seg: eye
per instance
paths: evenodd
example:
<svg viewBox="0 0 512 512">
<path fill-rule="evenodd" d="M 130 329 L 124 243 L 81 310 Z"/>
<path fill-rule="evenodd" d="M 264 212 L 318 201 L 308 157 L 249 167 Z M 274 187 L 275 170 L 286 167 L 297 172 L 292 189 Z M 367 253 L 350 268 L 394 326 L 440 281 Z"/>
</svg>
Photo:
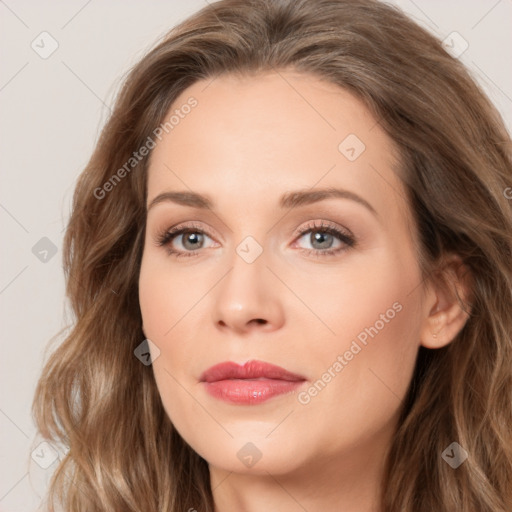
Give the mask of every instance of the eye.
<svg viewBox="0 0 512 512">
<path fill-rule="evenodd" d="M 188 256 L 192 256 L 196 255 L 199 249 L 207 248 L 209 239 L 211 247 L 211 242 L 215 243 L 211 237 L 202 229 L 191 226 L 183 226 L 179 225 L 162 233 L 157 236 L 157 245 L 167 247 L 168 253 L 177 257 Z"/>
<path fill-rule="evenodd" d="M 355 246 L 355 239 L 349 231 L 339 228 L 332 224 L 322 221 L 318 224 L 313 222 L 299 230 L 297 240 L 292 244 L 308 254 L 318 256 L 327 256 L 336 254 Z M 200 250 L 218 245 L 213 239 L 203 228 L 192 225 L 178 225 L 159 234 L 156 239 L 158 246 L 166 247 L 168 254 L 177 257 L 185 257 L 196 256 Z M 303 240 L 302 244 L 298 242 Z"/>
<path fill-rule="evenodd" d="M 355 240 L 353 236 L 350 232 L 342 230 L 329 223 L 322 221 L 318 225 L 314 223 L 299 230 L 299 237 L 295 243 L 309 254 L 314 254 L 319 256 L 332 255 L 345 250 L 355 245 Z M 306 246 L 298 244 L 299 240 L 304 240 Z"/>
</svg>

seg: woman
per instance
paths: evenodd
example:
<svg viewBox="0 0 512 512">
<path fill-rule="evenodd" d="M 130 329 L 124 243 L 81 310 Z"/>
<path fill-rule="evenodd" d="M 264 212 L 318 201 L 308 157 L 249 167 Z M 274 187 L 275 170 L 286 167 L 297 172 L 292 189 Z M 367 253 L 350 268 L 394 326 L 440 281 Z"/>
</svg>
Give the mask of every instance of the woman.
<svg viewBox="0 0 512 512">
<path fill-rule="evenodd" d="M 76 316 L 74 329 L 47 362 L 33 404 L 41 434 L 70 448 L 57 470 L 50 491 L 66 510 L 203 511 L 255 510 L 448 511 L 506 511 L 512 508 L 512 340 L 512 242 L 510 138 L 498 113 L 458 61 L 445 52 L 440 43 L 393 7 L 371 0 L 224 0 L 210 5 L 178 26 L 130 72 L 90 162 L 80 177 L 65 240 L 66 289 Z"/>
</svg>

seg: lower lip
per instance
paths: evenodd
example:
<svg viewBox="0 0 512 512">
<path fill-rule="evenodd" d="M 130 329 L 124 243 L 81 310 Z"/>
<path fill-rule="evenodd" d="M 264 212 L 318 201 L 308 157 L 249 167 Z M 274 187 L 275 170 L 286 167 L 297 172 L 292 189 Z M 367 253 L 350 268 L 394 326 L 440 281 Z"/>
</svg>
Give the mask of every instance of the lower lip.
<svg viewBox="0 0 512 512">
<path fill-rule="evenodd" d="M 208 383 L 204 383 L 209 394 L 216 398 L 232 403 L 244 405 L 256 405 L 266 401 L 278 395 L 293 392 L 302 385 L 305 381 L 289 381 L 273 379 L 250 380 L 248 379 L 231 379 Z"/>
</svg>

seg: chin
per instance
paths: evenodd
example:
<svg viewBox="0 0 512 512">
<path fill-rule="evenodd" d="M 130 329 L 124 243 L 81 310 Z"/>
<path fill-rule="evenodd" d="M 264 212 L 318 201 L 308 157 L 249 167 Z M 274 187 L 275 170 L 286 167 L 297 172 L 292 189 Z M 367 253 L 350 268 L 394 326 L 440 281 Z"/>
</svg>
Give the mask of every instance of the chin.
<svg viewBox="0 0 512 512">
<path fill-rule="evenodd" d="M 194 450 L 212 466 L 223 470 L 242 474 L 261 475 L 274 475 L 285 474 L 305 463 L 303 459 L 305 452 L 302 448 L 300 457 L 297 453 L 297 447 L 301 444 L 290 439 L 283 445 L 282 438 L 272 440 L 267 437 L 269 431 L 265 428 L 265 434 L 248 436 L 237 436 L 224 440 L 210 439 L 208 446 L 200 442 L 201 446 L 191 444 Z"/>
</svg>

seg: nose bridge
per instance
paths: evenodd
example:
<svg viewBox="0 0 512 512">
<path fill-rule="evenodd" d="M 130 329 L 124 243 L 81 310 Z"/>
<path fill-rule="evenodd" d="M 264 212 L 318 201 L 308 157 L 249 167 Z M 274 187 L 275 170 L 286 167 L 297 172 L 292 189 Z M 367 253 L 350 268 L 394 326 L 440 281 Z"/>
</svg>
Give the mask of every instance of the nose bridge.
<svg viewBox="0 0 512 512">
<path fill-rule="evenodd" d="M 279 327 L 283 320 L 283 313 L 278 294 L 278 290 L 270 283 L 271 274 L 267 268 L 268 256 L 261 245 L 252 237 L 246 237 L 236 246 L 229 263 L 231 269 L 219 284 L 215 300 L 214 315 L 214 321 L 216 325 L 233 329 L 237 331 L 245 331 L 255 325 L 265 325 L 267 330 Z"/>
<path fill-rule="evenodd" d="M 231 257 L 230 264 L 231 270 L 224 281 L 222 288 L 222 293 L 219 299 L 225 307 L 239 309 L 243 307 L 245 311 L 252 310 L 255 314 L 257 305 L 262 305 L 265 292 L 264 288 L 266 280 L 264 274 L 269 271 L 266 267 L 266 255 L 261 252 L 256 258 L 254 246 L 248 241 L 242 241 L 236 248 Z"/>
<path fill-rule="evenodd" d="M 236 248 L 231 259 L 231 271 L 229 275 L 229 289 L 241 298 L 247 293 L 254 298 L 262 293 L 265 279 L 264 273 L 269 271 L 266 267 L 267 259 L 267 255 L 263 253 L 263 248 L 261 248 L 260 254 L 257 254 L 257 250 L 254 246 L 254 242 L 244 239 Z"/>
</svg>

